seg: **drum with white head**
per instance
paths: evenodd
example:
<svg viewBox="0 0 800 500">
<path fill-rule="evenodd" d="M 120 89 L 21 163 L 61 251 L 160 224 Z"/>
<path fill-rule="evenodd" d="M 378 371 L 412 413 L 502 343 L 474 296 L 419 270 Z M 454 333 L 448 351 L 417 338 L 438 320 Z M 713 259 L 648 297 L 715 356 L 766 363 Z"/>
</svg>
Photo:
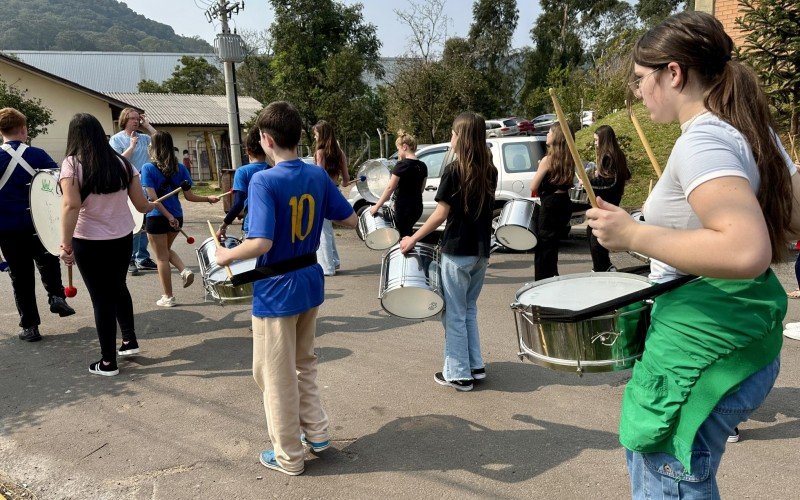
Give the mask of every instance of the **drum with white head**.
<svg viewBox="0 0 800 500">
<path fill-rule="evenodd" d="M 400 234 L 395 227 L 394 222 L 393 213 L 389 207 L 383 207 L 373 216 L 369 209 L 365 209 L 361 214 L 358 221 L 359 231 L 363 238 L 368 248 L 375 250 L 385 250 L 397 244 L 400 238 Z"/>
<path fill-rule="evenodd" d="M 440 255 L 437 247 L 427 244 L 417 243 L 411 251 L 404 255 L 397 244 L 384 255 L 382 263 L 379 293 L 382 307 L 390 314 L 409 319 L 422 319 L 438 314 L 444 308 L 444 301 L 441 290 L 439 271 L 440 265 Z"/>
<path fill-rule="evenodd" d="M 561 371 L 594 372 L 616 371 L 631 368 L 642 353 L 650 316 L 650 302 L 643 300 L 619 307 L 580 321 L 573 321 L 569 318 L 572 313 L 612 301 L 650 287 L 648 280 L 641 276 L 624 273 L 582 273 L 556 277 L 527 284 L 517 291 L 516 300 L 511 306 L 515 319 L 520 358 L 526 358 L 538 365 Z"/>
<path fill-rule="evenodd" d="M 539 199 L 535 198 L 530 199 L 518 198 L 509 201 L 503 206 L 494 235 L 497 241 L 504 246 L 513 250 L 526 251 L 535 247 L 537 243 L 537 238 L 535 234 L 535 223 L 533 216 L 535 206 Z"/>
<path fill-rule="evenodd" d="M 41 170 L 34 175 L 31 181 L 29 194 L 30 200 L 30 211 L 36 233 L 42 244 L 47 251 L 54 255 L 60 255 L 61 233 L 61 220 L 62 192 L 58 183 L 59 177 L 59 170 Z"/>
<path fill-rule="evenodd" d="M 356 176 L 356 183 L 357 189 L 363 199 L 371 203 L 375 204 L 383 193 L 391 178 L 391 169 L 394 163 L 385 159 L 372 159 L 366 161 L 358 168 Z"/>
<path fill-rule="evenodd" d="M 254 286 L 250 283 L 234 286 L 227 274 L 225 267 L 218 265 L 216 261 L 216 243 L 209 236 L 196 251 L 201 275 L 206 293 L 218 301 L 223 302 L 237 300 L 252 300 Z M 233 275 L 237 275 L 256 268 L 256 258 L 233 262 L 230 266 Z M 233 248 L 242 242 L 234 237 L 225 237 L 221 243 L 227 248 Z"/>
<path fill-rule="evenodd" d="M 145 215 L 137 210 L 130 199 L 128 197 L 128 206 L 130 211 L 133 218 L 134 224 L 133 233 L 136 234 L 142 230 L 144 221 Z"/>
</svg>

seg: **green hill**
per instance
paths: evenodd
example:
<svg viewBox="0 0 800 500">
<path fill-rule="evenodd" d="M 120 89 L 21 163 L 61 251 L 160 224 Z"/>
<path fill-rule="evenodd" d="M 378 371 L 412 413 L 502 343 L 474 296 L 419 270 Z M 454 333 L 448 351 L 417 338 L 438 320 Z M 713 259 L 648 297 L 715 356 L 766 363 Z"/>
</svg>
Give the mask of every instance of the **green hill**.
<svg viewBox="0 0 800 500">
<path fill-rule="evenodd" d="M 112 0 L 0 0 L 0 50 L 35 50 L 157 52 L 210 53 L 213 47 L 199 37 L 179 37 L 170 26 L 150 20 L 128 8 L 126 4 Z M 205 22 L 201 12 L 197 10 L 198 22 Z"/>
<path fill-rule="evenodd" d="M 602 119 L 597 121 L 592 127 L 584 129 L 576 134 L 576 141 L 581 157 L 585 161 L 594 161 L 594 151 L 593 138 L 594 130 L 601 125 L 609 125 L 614 129 L 622 149 L 625 154 L 632 173 L 632 178 L 627 185 L 622 203 L 623 207 L 634 208 L 641 207 L 648 194 L 650 180 L 656 181 L 657 177 L 638 135 L 625 110 L 621 110 Z M 643 104 L 638 103 L 633 108 L 637 118 L 662 170 L 665 168 L 667 160 L 674 144 L 680 134 L 680 126 L 676 123 L 666 124 L 656 124 L 650 120 L 649 114 Z"/>
</svg>

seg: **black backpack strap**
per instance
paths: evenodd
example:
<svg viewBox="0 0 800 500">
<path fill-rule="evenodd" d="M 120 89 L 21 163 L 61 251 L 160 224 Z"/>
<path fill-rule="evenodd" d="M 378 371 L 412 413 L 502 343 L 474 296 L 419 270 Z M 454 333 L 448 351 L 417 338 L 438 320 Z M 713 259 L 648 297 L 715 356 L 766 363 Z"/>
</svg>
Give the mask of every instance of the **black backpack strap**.
<svg viewBox="0 0 800 500">
<path fill-rule="evenodd" d="M 310 253 L 288 259 L 265 266 L 258 267 L 252 270 L 232 276 L 231 281 L 234 286 L 237 286 L 280 275 L 314 265 L 317 261 L 316 252 Z"/>
</svg>

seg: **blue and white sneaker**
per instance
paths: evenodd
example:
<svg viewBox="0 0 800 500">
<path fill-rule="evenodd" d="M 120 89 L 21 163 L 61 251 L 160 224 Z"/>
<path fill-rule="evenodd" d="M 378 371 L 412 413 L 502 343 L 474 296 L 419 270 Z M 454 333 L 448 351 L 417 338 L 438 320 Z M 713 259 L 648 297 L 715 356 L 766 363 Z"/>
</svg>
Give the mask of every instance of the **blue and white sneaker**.
<svg viewBox="0 0 800 500">
<path fill-rule="evenodd" d="M 328 440 L 320 442 L 311 442 L 307 440 L 305 434 L 302 434 L 300 438 L 303 445 L 310 447 L 314 452 L 320 452 L 325 450 L 330 447 L 330 441 Z"/>
<path fill-rule="evenodd" d="M 291 476 L 296 476 L 300 475 L 304 472 L 304 468 L 302 468 L 298 471 L 291 471 L 284 468 L 278 463 L 276 459 L 274 450 L 266 450 L 260 453 L 260 460 L 261 464 L 270 469 L 278 471 Z"/>
</svg>

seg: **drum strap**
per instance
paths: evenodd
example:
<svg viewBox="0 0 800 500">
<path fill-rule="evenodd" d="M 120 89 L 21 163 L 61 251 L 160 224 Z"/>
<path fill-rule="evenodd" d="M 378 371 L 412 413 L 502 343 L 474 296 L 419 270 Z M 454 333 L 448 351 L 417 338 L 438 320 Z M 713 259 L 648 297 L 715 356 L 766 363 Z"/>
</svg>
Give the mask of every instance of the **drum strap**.
<svg viewBox="0 0 800 500">
<path fill-rule="evenodd" d="M 317 259 L 316 252 L 306 254 L 263 266 L 232 276 L 231 281 L 234 286 L 237 286 L 280 275 L 311 266 L 317 263 Z"/>
<path fill-rule="evenodd" d="M 17 166 L 19 166 L 28 172 L 32 176 L 36 175 L 36 170 L 32 168 L 28 162 L 21 156 L 28 147 L 27 144 L 21 143 L 17 150 L 15 150 L 8 144 L 4 144 L 0 147 L 11 156 L 11 160 L 6 169 L 6 170 L 0 179 L 0 191 L 3 188 L 10 178 Z"/>
</svg>

